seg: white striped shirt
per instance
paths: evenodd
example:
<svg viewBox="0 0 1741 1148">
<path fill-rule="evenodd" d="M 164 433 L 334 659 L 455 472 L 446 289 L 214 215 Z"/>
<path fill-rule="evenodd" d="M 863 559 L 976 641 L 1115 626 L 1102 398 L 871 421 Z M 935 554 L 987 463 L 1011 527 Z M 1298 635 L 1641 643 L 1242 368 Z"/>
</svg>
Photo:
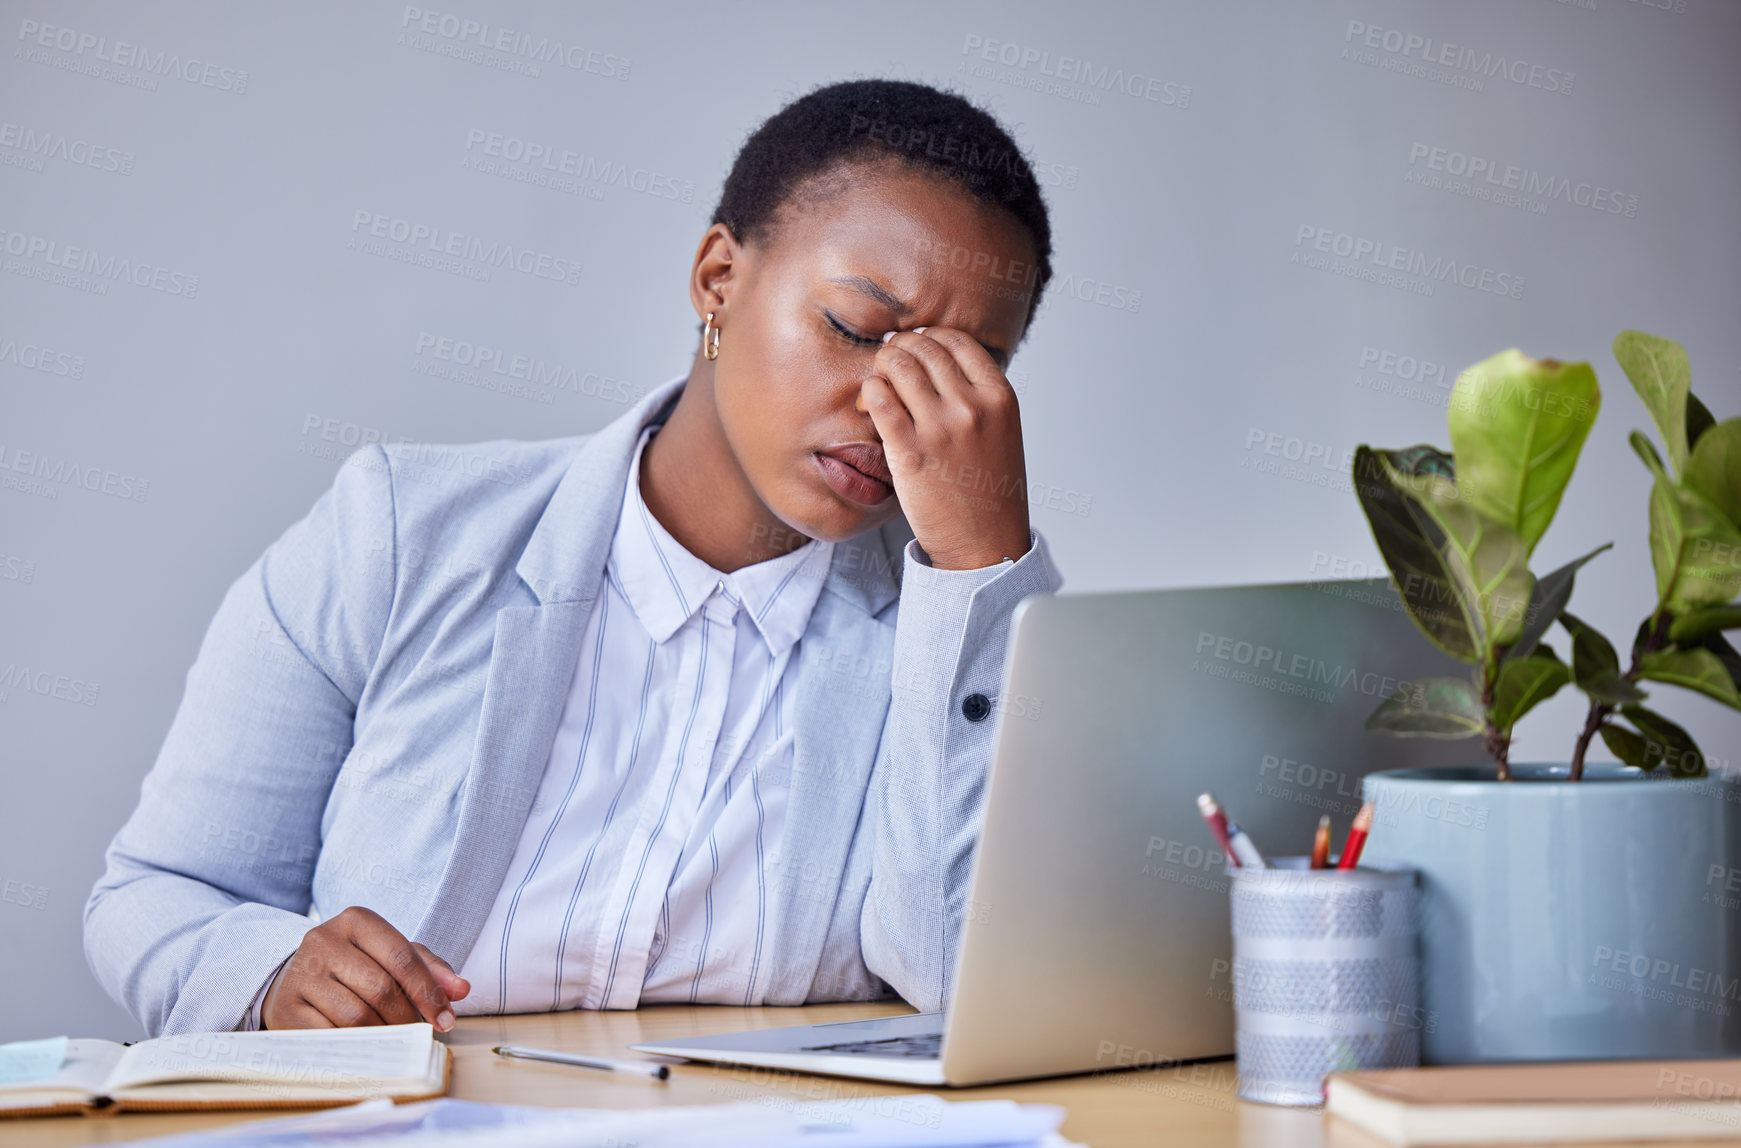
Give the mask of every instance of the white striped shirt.
<svg viewBox="0 0 1741 1148">
<path fill-rule="evenodd" d="M 656 1000 L 759 1005 L 768 989 L 776 885 L 793 745 L 789 706 L 799 667 L 796 650 L 829 567 L 834 544 L 816 539 L 785 555 L 722 574 L 688 551 L 653 517 L 640 494 L 638 466 L 656 424 L 644 429 L 633 456 L 600 596 L 588 619 L 576 671 L 545 773 L 505 880 L 462 972 L 473 988 L 454 1008 L 460 1014 L 633 1007 Z"/>
</svg>

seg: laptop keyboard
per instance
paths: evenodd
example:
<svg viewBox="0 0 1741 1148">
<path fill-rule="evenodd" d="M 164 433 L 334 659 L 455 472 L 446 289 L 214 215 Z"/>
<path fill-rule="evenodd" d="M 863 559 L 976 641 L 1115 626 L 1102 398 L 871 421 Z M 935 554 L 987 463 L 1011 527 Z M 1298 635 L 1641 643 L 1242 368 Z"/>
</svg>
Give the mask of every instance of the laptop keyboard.
<svg viewBox="0 0 1741 1148">
<path fill-rule="evenodd" d="M 858 1041 L 807 1047 L 802 1050 L 841 1054 L 907 1058 L 938 1059 L 941 1053 L 942 1033 L 931 1033 L 921 1035 Z"/>
</svg>

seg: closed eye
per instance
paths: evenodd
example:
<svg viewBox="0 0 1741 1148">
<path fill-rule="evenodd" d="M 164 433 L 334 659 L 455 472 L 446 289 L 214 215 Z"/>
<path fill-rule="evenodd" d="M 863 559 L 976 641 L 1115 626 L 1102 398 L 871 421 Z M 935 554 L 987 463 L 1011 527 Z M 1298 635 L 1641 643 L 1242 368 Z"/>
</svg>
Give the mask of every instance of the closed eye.
<svg viewBox="0 0 1741 1148">
<path fill-rule="evenodd" d="M 830 325 L 837 333 L 850 342 L 863 346 L 873 347 L 881 345 L 881 340 L 877 338 L 858 335 L 843 325 L 830 313 L 825 310 L 824 315 Z"/>
</svg>

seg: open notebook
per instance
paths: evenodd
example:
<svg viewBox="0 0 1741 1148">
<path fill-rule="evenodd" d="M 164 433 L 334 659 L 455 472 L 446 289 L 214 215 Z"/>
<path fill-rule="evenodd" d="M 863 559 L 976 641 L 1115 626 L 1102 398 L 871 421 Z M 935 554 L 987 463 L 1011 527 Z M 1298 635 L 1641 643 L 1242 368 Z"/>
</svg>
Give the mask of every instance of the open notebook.
<svg viewBox="0 0 1741 1148">
<path fill-rule="evenodd" d="M 41 1078 L 0 1085 L 0 1117 L 73 1112 L 100 1113 L 136 1110 L 255 1109 L 320 1107 L 379 1097 L 401 1100 L 424 1099 L 445 1094 L 451 1069 L 450 1054 L 427 1023 L 349 1029 L 236 1032 L 167 1036 L 128 1045 L 97 1039 L 69 1039 L 60 1069 Z"/>
</svg>

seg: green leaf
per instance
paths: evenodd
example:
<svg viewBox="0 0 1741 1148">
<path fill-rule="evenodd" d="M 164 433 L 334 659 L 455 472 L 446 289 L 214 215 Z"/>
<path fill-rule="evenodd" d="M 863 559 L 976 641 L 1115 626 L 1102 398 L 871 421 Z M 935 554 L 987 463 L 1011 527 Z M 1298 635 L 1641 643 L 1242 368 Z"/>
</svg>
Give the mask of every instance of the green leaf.
<svg viewBox="0 0 1741 1148">
<path fill-rule="evenodd" d="M 1741 654 L 1719 633 L 1709 633 L 1696 643 L 1699 647 L 1708 649 L 1719 657 L 1739 683 L 1741 683 Z"/>
<path fill-rule="evenodd" d="M 1644 737 L 1615 723 L 1605 722 L 1599 728 L 1599 732 L 1606 746 L 1624 764 L 1651 771 L 1662 761 L 1660 753 L 1652 754 L 1649 744 Z"/>
<path fill-rule="evenodd" d="M 1608 543 L 1538 579 L 1537 579 L 1527 608 L 1524 628 L 1505 656 L 1507 660 L 1529 656 L 1543 636 L 1564 610 L 1573 591 L 1576 572 L 1594 557 L 1613 546 Z"/>
<path fill-rule="evenodd" d="M 1687 399 L 1687 413 L 1686 420 L 1689 451 L 1696 448 L 1697 442 L 1704 432 L 1716 424 L 1716 420 L 1709 410 L 1690 390 Z"/>
<path fill-rule="evenodd" d="M 1468 680 L 1452 677 L 1433 677 L 1406 684 L 1378 706 L 1364 723 L 1367 730 L 1389 733 L 1397 736 L 1457 739 L 1480 735 L 1485 731 L 1486 719 L 1479 697 Z"/>
<path fill-rule="evenodd" d="M 1483 656 L 1493 647 L 1511 645 L 1521 633 L 1535 581 L 1527 565 L 1527 551 L 1520 536 L 1513 529 L 1476 511 L 1456 484 L 1436 474 L 1411 475 L 1392 472 L 1390 477 L 1405 496 L 1410 496 L 1426 519 L 1430 537 L 1436 538 L 1459 605 Z"/>
<path fill-rule="evenodd" d="M 1438 647 L 1460 661 L 1475 662 L 1484 656 L 1457 598 L 1454 579 L 1442 549 L 1443 538 L 1418 503 L 1395 484 L 1381 454 L 1362 444 L 1356 451 L 1353 476 L 1356 493 L 1396 587 L 1417 627 Z M 1411 448 L 1407 451 L 1383 452 L 1411 469 L 1430 456 L 1418 453 L 1431 448 Z"/>
<path fill-rule="evenodd" d="M 1711 632 L 1692 645 L 1709 652 L 1718 659 L 1737 687 L 1737 691 L 1741 693 L 1741 654 L 1719 633 Z"/>
<path fill-rule="evenodd" d="M 1637 629 L 1631 649 L 1631 655 L 1635 660 L 1641 657 L 1653 633 L 1655 618 L 1650 616 L 1642 621 Z"/>
<path fill-rule="evenodd" d="M 1619 659 L 1614 647 L 1604 636 L 1577 617 L 1567 612 L 1561 615 L 1560 621 L 1573 639 L 1572 676 L 1577 685 L 1594 700 L 1612 706 L 1624 705 L 1642 701 L 1647 695 L 1624 677 L 1621 671 Z"/>
<path fill-rule="evenodd" d="M 1663 436 L 1676 474 L 1684 472 L 1688 457 L 1688 397 L 1690 389 L 1690 365 L 1684 347 L 1674 341 L 1634 330 L 1625 330 L 1614 339 L 1612 350 Z"/>
<path fill-rule="evenodd" d="M 1729 602 L 1741 593 L 1741 531 L 1700 493 L 1677 485 L 1662 475 L 1654 482 L 1649 501 L 1650 543 L 1659 597 L 1659 607 L 1677 616 Z"/>
<path fill-rule="evenodd" d="M 1551 697 L 1572 680 L 1572 671 L 1545 646 L 1540 646 L 1531 656 L 1502 663 L 1499 673 L 1495 681 L 1491 711 L 1491 723 L 1502 732 L 1507 732 L 1532 708 Z"/>
<path fill-rule="evenodd" d="M 1741 418 L 1735 418 L 1715 425 L 1702 435 L 1691 451 L 1684 478 L 1685 485 L 1700 494 L 1722 513 L 1731 525 L 1741 526 Z"/>
<path fill-rule="evenodd" d="M 1640 660 L 1640 677 L 1688 688 L 1736 709 L 1741 709 L 1741 692 L 1718 656 L 1707 649 L 1695 648 L 1660 651 L 1645 654 Z"/>
<path fill-rule="evenodd" d="M 1701 493 L 1676 483 L 1666 471 L 1652 444 L 1638 431 L 1631 432 L 1629 441 L 1655 477 L 1649 501 L 1650 544 L 1659 597 L 1658 607 L 1678 616 L 1710 606 L 1725 604 L 1741 593 L 1741 530 Z"/>
<path fill-rule="evenodd" d="M 1362 444 L 1355 453 L 1354 474 L 1356 490 L 1397 587 L 1414 620 L 1426 635 L 1450 655 L 1469 662 L 1485 660 L 1493 647 L 1510 645 L 1521 631 L 1534 581 L 1521 539 L 1512 530 L 1477 513 L 1461 496 L 1456 484 L 1444 475 L 1448 458 L 1426 447 L 1403 452 L 1376 451 Z"/>
<path fill-rule="evenodd" d="M 1669 629 L 1669 638 L 1676 643 L 1687 644 L 1712 633 L 1727 629 L 1741 628 L 1741 602 L 1727 605 L 1699 610 L 1674 618 Z"/>
<path fill-rule="evenodd" d="M 1652 472 L 1655 477 L 1672 482 L 1672 476 L 1668 474 L 1654 445 L 1642 432 L 1635 430 L 1629 433 L 1628 440 L 1630 444 Z"/>
<path fill-rule="evenodd" d="M 1700 777 L 1706 775 L 1706 764 L 1704 756 L 1686 730 L 1663 716 L 1641 706 L 1626 706 L 1621 712 L 1643 735 L 1647 743 L 1647 751 L 1654 762 L 1666 764 L 1671 775 L 1683 777 Z"/>
<path fill-rule="evenodd" d="M 1455 461 L 1451 455 L 1427 444 L 1419 444 L 1415 446 L 1387 452 L 1392 465 L 1404 473 L 1411 475 L 1434 474 L 1452 481 L 1456 480 Z"/>
<path fill-rule="evenodd" d="M 1567 612 L 1562 614 L 1560 621 L 1573 640 L 1573 664 L 1577 679 L 1581 683 L 1590 678 L 1605 674 L 1618 674 L 1620 670 L 1619 655 L 1606 637 L 1576 616 Z"/>
<path fill-rule="evenodd" d="M 1522 538 L 1527 552 L 1532 550 L 1550 525 L 1600 407 L 1600 393 L 1594 371 L 1588 363 L 1564 363 L 1551 359 L 1535 359 L 1511 348 L 1470 367 L 1459 375 L 1449 400 L 1448 421 L 1458 487 L 1478 512 L 1508 526 Z"/>
</svg>

